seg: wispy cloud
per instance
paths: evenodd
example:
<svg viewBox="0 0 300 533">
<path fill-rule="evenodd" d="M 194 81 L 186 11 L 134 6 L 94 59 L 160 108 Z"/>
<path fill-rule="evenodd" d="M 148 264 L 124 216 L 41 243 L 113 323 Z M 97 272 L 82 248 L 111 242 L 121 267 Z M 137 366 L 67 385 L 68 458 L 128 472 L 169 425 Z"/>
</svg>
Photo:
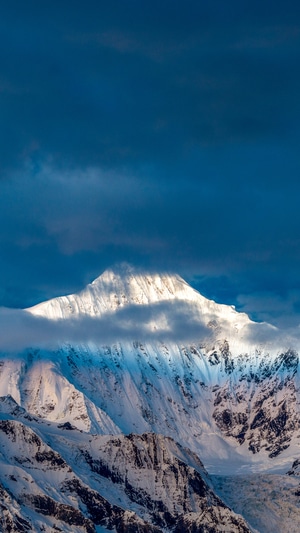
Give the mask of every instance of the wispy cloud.
<svg viewBox="0 0 300 533">
<path fill-rule="evenodd" d="M 286 350 L 292 348 L 299 352 L 300 344 L 300 327 L 298 326 L 285 328 L 283 329 L 263 322 L 261 323 L 254 323 L 249 325 L 245 339 L 250 344 L 256 346 L 262 346 L 273 351 Z"/>
<path fill-rule="evenodd" d="M 76 318 L 53 320 L 33 315 L 29 311 L 0 308 L 0 351 L 15 351 L 30 347 L 38 347 L 51 348 L 56 347 L 63 343 L 81 343 L 94 342 L 100 345 L 125 340 L 152 340 L 181 342 L 186 341 L 198 341 L 210 338 L 211 330 L 201 323 L 193 307 L 183 302 L 163 302 L 153 305 L 132 305 L 121 309 L 112 314 L 107 314 L 97 318 L 86 316 Z"/>
</svg>

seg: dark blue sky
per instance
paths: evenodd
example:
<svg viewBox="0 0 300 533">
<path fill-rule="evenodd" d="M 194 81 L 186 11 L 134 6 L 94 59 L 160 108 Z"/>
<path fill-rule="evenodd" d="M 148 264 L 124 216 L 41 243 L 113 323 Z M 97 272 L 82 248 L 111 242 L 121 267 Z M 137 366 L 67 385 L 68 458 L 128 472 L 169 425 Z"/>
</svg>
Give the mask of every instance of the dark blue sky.
<svg viewBox="0 0 300 533">
<path fill-rule="evenodd" d="M 0 306 L 25 307 L 50 297 L 78 290 L 113 263 L 125 260 L 149 269 L 172 270 L 181 274 L 204 294 L 221 302 L 234 304 L 254 317 L 285 325 L 300 323 L 300 155 L 300 5 L 298 1 L 149 1 L 11 1 L 2 6 L 0 24 L 0 274 Z"/>
</svg>

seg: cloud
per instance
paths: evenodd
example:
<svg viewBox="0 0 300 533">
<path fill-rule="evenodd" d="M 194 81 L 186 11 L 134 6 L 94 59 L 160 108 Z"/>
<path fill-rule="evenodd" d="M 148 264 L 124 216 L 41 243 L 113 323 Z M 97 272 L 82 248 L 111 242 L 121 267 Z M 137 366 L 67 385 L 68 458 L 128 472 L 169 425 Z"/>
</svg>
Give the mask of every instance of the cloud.
<svg viewBox="0 0 300 533">
<path fill-rule="evenodd" d="M 240 294 L 238 297 L 238 306 L 246 312 L 250 309 L 255 309 L 256 317 L 260 317 L 261 320 L 269 321 L 276 326 L 287 329 L 298 327 L 300 324 L 300 289 L 295 289 L 293 290 L 286 287 L 278 288 L 277 293 L 273 290 L 262 290 L 258 292 L 253 292 L 249 294 Z"/>
<path fill-rule="evenodd" d="M 56 348 L 64 343 L 78 344 L 85 343 L 96 343 L 102 345 L 126 340 L 133 341 L 164 341 L 179 342 L 208 339 L 212 331 L 200 322 L 193 306 L 179 302 L 162 302 L 158 304 L 145 306 L 141 305 L 127 307 L 119 310 L 113 314 L 108 314 L 97 318 L 85 316 L 76 319 L 52 320 L 36 316 L 27 311 L 14 309 L 0 308 L 0 351 L 5 352 L 20 351 L 26 348 Z"/>
<path fill-rule="evenodd" d="M 26 159 L 39 161 L 50 156 L 59 168 L 98 166 L 112 168 L 139 163 L 179 159 L 190 146 L 213 146 L 217 143 L 230 144 L 234 141 L 246 141 L 260 139 L 284 138 L 296 124 L 299 113 L 299 90 L 298 55 L 292 52 L 299 49 L 299 36 L 295 28 L 299 11 L 294 3 L 289 16 L 273 3 L 268 16 L 257 2 L 243 7 L 234 2 L 234 8 L 226 9 L 217 1 L 208 6 L 191 1 L 188 8 L 180 2 L 140 7 L 136 1 L 125 9 L 119 1 L 117 10 L 111 5 L 101 9 L 94 4 L 88 9 L 73 6 L 72 13 L 54 5 L 49 9 L 35 7 L 21 10 L 18 19 L 8 5 L 3 11 L 1 21 L 1 51 L 2 124 L 1 155 L 3 175 L 9 175 L 16 166 L 22 168 Z"/>
<path fill-rule="evenodd" d="M 179 301 L 164 301 L 149 305 L 129 305 L 112 313 L 107 313 L 98 317 L 83 316 L 55 320 L 33 315 L 29 311 L 14 309 L 0 308 L 0 350 L 2 354 L 20 352 L 25 349 L 34 348 L 54 350 L 65 344 L 77 345 L 84 344 L 94 344 L 102 346 L 124 341 L 135 342 L 142 342 L 200 343 L 215 341 L 213 329 L 204 324 L 197 308 L 191 303 Z M 263 346 L 266 350 L 271 349 L 278 351 L 290 348 L 299 349 L 300 335 L 300 330 L 299 326 L 281 328 L 265 323 L 251 322 L 243 331 L 244 345 Z M 226 330 L 230 331 L 232 325 L 223 321 L 221 339 Z"/>
<path fill-rule="evenodd" d="M 261 346 L 267 351 L 271 349 L 278 353 L 289 349 L 293 349 L 299 352 L 300 340 L 300 329 L 299 325 L 280 328 L 271 325 L 264 322 L 259 323 L 253 323 L 248 326 L 245 340 L 251 344 L 258 347 Z"/>
</svg>

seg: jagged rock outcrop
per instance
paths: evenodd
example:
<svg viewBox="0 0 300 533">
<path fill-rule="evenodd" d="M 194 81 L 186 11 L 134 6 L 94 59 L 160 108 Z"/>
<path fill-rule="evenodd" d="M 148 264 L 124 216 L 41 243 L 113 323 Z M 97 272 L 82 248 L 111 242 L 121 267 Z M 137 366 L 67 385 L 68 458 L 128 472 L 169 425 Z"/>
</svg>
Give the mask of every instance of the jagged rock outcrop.
<svg viewBox="0 0 300 533">
<path fill-rule="evenodd" d="M 287 473 L 288 475 L 295 476 L 300 476 L 300 459 L 296 459 L 293 463 L 291 468 Z"/>
<path fill-rule="evenodd" d="M 82 455 L 93 473 L 106 477 L 115 485 L 122 487 L 129 500 L 143 507 L 152 523 L 165 528 L 174 526 L 181 515 L 188 512 L 204 513 L 207 508 L 215 504 L 222 507 L 223 503 L 214 494 L 205 480 L 207 474 L 197 456 L 177 445 L 173 440 L 154 434 L 137 435 L 131 434 L 127 436 L 115 437 L 103 443 L 99 442 L 96 453 L 95 449 L 87 450 L 82 450 Z M 190 466 L 186 461 L 190 462 L 195 466 Z"/>
<path fill-rule="evenodd" d="M 32 524 L 21 516 L 22 512 L 18 503 L 0 483 L 0 530 L 4 533 L 27 533 L 32 531 Z"/>
<path fill-rule="evenodd" d="M 244 520 L 240 516 L 233 517 L 228 508 L 224 509 L 217 506 L 211 508 L 201 515 L 200 516 L 193 513 L 187 513 L 180 518 L 174 529 L 174 533 L 179 533 L 183 532 L 188 533 L 229 533 L 233 532 L 240 533 L 248 533 L 249 529 L 246 525 Z"/>
<path fill-rule="evenodd" d="M 228 381 L 223 385 L 214 389 L 215 396 L 213 417 L 222 433 L 229 437 L 233 437 L 241 444 L 246 442 L 249 450 L 253 453 L 258 453 L 261 449 L 265 449 L 271 458 L 275 457 L 288 447 L 294 435 L 298 434 L 300 426 L 297 411 L 297 390 L 295 377 L 297 373 L 299 361 L 298 353 L 290 349 L 280 354 L 276 358 L 266 357 L 254 368 L 252 363 L 252 370 L 245 375 L 237 365 L 234 384 Z"/>
<path fill-rule="evenodd" d="M 38 523 L 44 523 L 46 528 L 54 527 L 66 531 L 95 533 L 97 526 L 120 533 L 156 533 L 172 531 L 183 519 L 186 513 L 190 513 L 195 523 L 200 524 L 202 528 L 210 526 L 212 519 L 216 524 L 221 516 L 231 524 L 232 532 L 248 531 L 246 524 L 226 507 L 209 486 L 209 479 L 202 464 L 196 455 L 167 438 L 152 434 L 121 436 L 117 437 L 99 436 L 90 437 L 87 442 L 85 435 L 75 430 L 78 435 L 75 441 L 73 432 L 69 433 L 71 440 L 67 441 L 63 428 L 52 428 L 51 439 L 53 445 L 64 450 L 64 457 L 45 443 L 42 437 L 22 422 L 12 419 L 0 420 L 0 484 L 2 502 L 0 518 L 3 532 L 16 531 L 39 531 Z M 38 432 L 47 434 L 48 425 L 40 423 Z M 118 496 L 121 505 L 109 501 L 113 494 Z M 235 528 L 238 523 L 244 524 L 244 529 Z"/>
</svg>

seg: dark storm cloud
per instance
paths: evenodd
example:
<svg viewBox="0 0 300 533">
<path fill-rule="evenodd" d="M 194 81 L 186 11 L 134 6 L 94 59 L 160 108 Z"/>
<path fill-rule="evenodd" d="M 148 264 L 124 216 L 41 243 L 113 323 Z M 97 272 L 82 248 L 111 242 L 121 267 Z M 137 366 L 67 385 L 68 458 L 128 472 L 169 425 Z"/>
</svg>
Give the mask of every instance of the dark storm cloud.
<svg viewBox="0 0 300 533">
<path fill-rule="evenodd" d="M 93 318 L 88 316 L 75 319 L 51 320 L 33 315 L 26 311 L 14 309 L 0 308 L 0 351 L 5 352 L 16 351 L 32 347 L 54 348 L 63 343 L 80 343 L 93 342 L 103 344 L 127 340 L 145 341 L 149 340 L 181 342 L 187 341 L 208 339 L 211 333 L 209 329 L 199 323 L 199 319 L 192 306 L 180 301 L 175 305 L 171 302 L 159 302 L 161 303 L 144 306 L 131 306 L 119 310 L 112 315 L 108 314 L 101 317 Z"/>
<path fill-rule="evenodd" d="M 51 3 L 47 7 L 37 2 L 29 2 L 16 8 L 14 2 L 3 10 L 1 19 L 0 80 L 2 129 L 1 150 L 2 168 L 10 168 L 28 158 L 39 161 L 50 157 L 60 166 L 135 164 L 177 157 L 192 145 L 254 139 L 268 135 L 282 136 L 299 116 L 299 30 L 297 23 L 298 7 L 292 3 L 290 12 L 274 2 L 269 11 L 259 4 L 231 2 L 225 7 L 222 2 L 188 2 L 142 3 L 138 2 L 86 3 L 84 9 L 79 4 Z"/>
<path fill-rule="evenodd" d="M 295 312 L 294 323 L 298 314 L 300 242 L 299 193 L 299 105 L 300 5 L 295 2 L 222 1 L 108 2 L 39 2 L 31 0 L 25 3 L 11 1 L 2 10 L 0 24 L 0 232 L 1 304 L 11 306 L 28 306 L 39 300 L 80 289 L 114 261 L 126 260 L 158 269 L 174 269 L 189 279 L 208 296 L 231 303 L 253 314 L 255 302 L 249 295 L 257 295 L 258 318 L 268 316 L 267 301 Z M 281 319 L 279 314 L 269 312 L 269 318 Z"/>
</svg>

